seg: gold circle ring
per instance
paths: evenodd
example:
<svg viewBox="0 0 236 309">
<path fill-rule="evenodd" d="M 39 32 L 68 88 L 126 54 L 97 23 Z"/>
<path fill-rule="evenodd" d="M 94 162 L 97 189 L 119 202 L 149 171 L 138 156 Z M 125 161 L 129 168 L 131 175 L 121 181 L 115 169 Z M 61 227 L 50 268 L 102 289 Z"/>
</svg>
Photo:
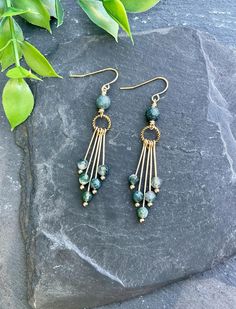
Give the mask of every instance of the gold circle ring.
<svg viewBox="0 0 236 309">
<path fill-rule="evenodd" d="M 109 116 L 102 114 L 104 115 L 99 115 L 95 116 L 92 123 L 93 127 L 95 130 L 99 130 L 101 129 L 106 131 L 110 130 L 111 126 L 111 120 Z M 96 124 L 97 119 L 99 119 L 100 118 L 104 118 L 107 122 L 107 127 L 105 128 L 98 127 Z"/>
<path fill-rule="evenodd" d="M 152 144 L 154 142 L 158 142 L 160 139 L 161 134 L 159 129 L 155 126 L 148 125 L 150 126 L 146 126 L 141 132 L 141 138 L 142 142 L 146 143 L 147 144 Z M 154 131 L 152 130 L 154 130 L 156 134 L 156 138 L 152 140 L 150 139 L 145 138 L 145 132 L 148 130 Z"/>
</svg>

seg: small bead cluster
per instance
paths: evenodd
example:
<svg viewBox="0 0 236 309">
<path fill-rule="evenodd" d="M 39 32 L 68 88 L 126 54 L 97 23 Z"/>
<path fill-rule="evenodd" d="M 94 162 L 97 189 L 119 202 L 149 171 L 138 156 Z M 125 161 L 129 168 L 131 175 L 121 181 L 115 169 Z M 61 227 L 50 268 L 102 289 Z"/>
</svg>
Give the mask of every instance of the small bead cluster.
<svg viewBox="0 0 236 309">
<path fill-rule="evenodd" d="M 91 200 L 94 194 L 95 195 L 101 187 L 102 183 L 102 181 L 106 179 L 106 177 L 108 174 L 109 170 L 107 165 L 106 164 L 98 166 L 98 171 L 99 179 L 98 177 L 90 179 L 89 175 L 85 172 L 88 166 L 88 161 L 86 160 L 82 160 L 77 163 L 78 168 L 78 173 L 80 174 L 79 178 L 80 188 L 82 191 L 84 190 L 86 185 L 90 185 L 92 192 L 88 191 L 84 191 L 82 195 L 83 205 L 84 206 L 86 207 Z"/>
<path fill-rule="evenodd" d="M 148 215 L 148 210 L 145 206 L 145 203 L 149 208 L 154 205 L 153 204 L 156 199 L 158 193 L 159 193 L 162 182 L 162 180 L 158 177 L 154 176 L 151 180 L 151 182 L 153 190 L 148 191 L 144 193 L 141 191 L 137 190 L 133 192 L 132 198 L 134 202 L 134 204 L 137 209 L 137 215 L 140 222 L 140 223 L 144 222 L 144 220 Z M 139 177 L 135 174 L 133 174 L 129 176 L 130 189 L 133 190 L 139 182 Z M 144 202 L 142 206 L 141 207 L 141 202 Z"/>
</svg>

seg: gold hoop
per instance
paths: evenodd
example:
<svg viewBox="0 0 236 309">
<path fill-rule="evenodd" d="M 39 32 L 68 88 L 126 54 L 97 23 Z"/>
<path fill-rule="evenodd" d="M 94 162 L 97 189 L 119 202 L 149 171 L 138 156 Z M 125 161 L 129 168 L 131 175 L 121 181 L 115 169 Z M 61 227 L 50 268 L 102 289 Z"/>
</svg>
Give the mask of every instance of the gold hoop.
<svg viewBox="0 0 236 309">
<path fill-rule="evenodd" d="M 143 142 L 147 145 L 153 145 L 154 142 L 158 142 L 160 139 L 160 135 L 161 137 L 160 131 L 156 126 L 150 125 L 143 128 L 143 130 L 141 132 L 141 138 L 142 142 Z M 148 130 L 148 129 L 152 131 L 153 129 L 156 133 L 156 139 L 150 140 L 152 139 L 146 139 L 144 136 L 146 130 Z"/>
<path fill-rule="evenodd" d="M 110 117 L 104 114 L 100 114 L 96 116 L 95 116 L 92 123 L 94 130 L 105 131 L 106 131 L 110 130 L 111 126 L 111 121 Z M 96 125 L 96 122 L 98 118 L 105 118 L 105 119 L 107 122 L 107 128 L 101 128 Z"/>
</svg>

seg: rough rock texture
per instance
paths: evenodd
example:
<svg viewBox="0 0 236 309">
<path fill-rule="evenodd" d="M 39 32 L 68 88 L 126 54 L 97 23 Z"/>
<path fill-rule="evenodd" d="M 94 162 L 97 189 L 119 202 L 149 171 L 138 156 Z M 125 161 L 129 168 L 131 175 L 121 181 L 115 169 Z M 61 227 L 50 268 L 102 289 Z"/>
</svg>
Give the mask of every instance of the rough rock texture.
<svg viewBox="0 0 236 309">
<path fill-rule="evenodd" d="M 26 134 L 18 134 L 18 143 L 25 149 L 26 181 L 23 185 L 23 207 L 29 214 L 30 221 L 26 216 L 27 251 L 29 258 L 30 274 L 29 287 L 31 305 L 36 308 L 55 309 L 66 308 L 71 309 L 88 308 L 119 301 L 150 292 L 159 287 L 208 269 L 225 257 L 236 253 L 235 243 L 236 235 L 235 221 L 236 173 L 236 145 L 233 133 L 235 129 L 235 102 L 236 93 L 234 85 L 236 74 L 235 55 L 201 33 L 185 28 L 171 28 L 157 31 L 152 34 L 135 36 L 136 46 L 135 50 L 125 38 L 117 45 L 106 37 L 96 36 L 76 38 L 71 42 L 60 44 L 57 51 L 51 57 L 59 72 L 66 77 L 64 80 L 49 80 L 46 85 L 39 84 L 37 90 L 37 105 L 34 113 L 27 125 Z M 120 92 L 118 86 L 141 81 L 158 74 L 166 76 L 170 82 L 170 89 L 160 104 L 161 117 L 159 123 L 162 137 L 158 150 L 159 173 L 164 182 L 158 201 L 158 207 L 154 207 L 145 225 L 137 224 L 127 184 L 127 175 L 134 170 L 140 149 L 139 132 L 145 124 L 144 112 L 149 103 L 149 97 L 161 86 L 156 83 L 130 92 Z M 107 159 L 111 168 L 111 175 L 88 209 L 81 208 L 75 162 L 82 157 L 92 132 L 90 123 L 96 111 L 94 102 L 98 95 L 101 84 L 110 78 L 109 74 L 79 80 L 67 78 L 69 71 L 74 72 L 92 70 L 107 66 L 114 66 L 120 69 L 120 81 L 110 92 L 113 104 L 109 112 L 114 124 L 107 140 Z"/>
<path fill-rule="evenodd" d="M 24 250 L 19 227 L 19 219 L 20 189 L 18 173 L 21 160 L 20 150 L 14 143 L 14 136 L 10 131 L 1 108 L 0 139 L 1 158 L 0 189 L 1 196 L 0 203 L 0 263 L 0 309 L 23 309 L 27 308 L 26 299 Z M 235 47 L 236 17 L 236 8 L 234 0 L 223 0 L 219 2 L 200 0 L 197 2 L 190 0 L 183 2 L 175 0 L 162 0 L 156 7 L 144 14 L 130 15 L 130 19 L 133 31 L 146 33 L 162 27 L 181 25 L 188 25 L 212 33 L 222 42 Z M 53 54 L 56 50 L 58 46 L 58 42 L 68 42 L 83 35 L 86 36 L 104 33 L 91 23 L 83 12 L 75 6 L 74 0 L 63 0 L 67 12 L 64 26 L 58 29 L 54 26 L 53 38 L 45 31 L 32 26 L 24 25 L 26 37 L 36 44 L 43 52 L 49 55 Z M 84 63 L 84 69 L 89 69 L 92 65 Z M 3 75 L 1 75 L 0 87 L 2 90 L 3 84 Z M 27 132 L 21 130 L 17 133 L 25 135 Z M 226 75 L 231 71 L 231 69 L 226 69 Z M 225 91 L 224 96 L 228 101 L 227 96 Z M 45 86 L 48 82 L 49 81 L 45 81 Z M 233 57 L 229 54 L 229 58 Z M 221 88 L 219 84 L 217 88 Z M 171 291 L 169 296 L 171 299 Z M 224 67 L 225 61 L 222 64 Z"/>
<path fill-rule="evenodd" d="M 0 259 L 0 309 L 9 309 L 24 309 L 28 308 L 26 298 L 26 282 L 25 284 L 26 275 L 24 265 L 21 261 L 24 261 L 24 247 L 21 236 L 19 220 L 19 205 L 21 186 L 20 188 L 19 176 L 20 162 L 22 157 L 20 149 L 14 144 L 14 135 L 10 132 L 7 121 L 3 114 L 2 105 L 0 108 L 0 178 Z M 4 80 L 0 79 L 0 87 L 2 90 Z"/>
<path fill-rule="evenodd" d="M 210 309 L 231 309 L 235 308 L 236 300 L 236 259 L 232 258 L 223 265 L 216 266 L 213 271 L 209 271 L 195 276 L 188 280 L 177 283 L 161 289 L 155 293 L 142 297 L 142 296 L 132 300 L 118 304 L 98 308 L 101 309 L 157 309 Z"/>
</svg>

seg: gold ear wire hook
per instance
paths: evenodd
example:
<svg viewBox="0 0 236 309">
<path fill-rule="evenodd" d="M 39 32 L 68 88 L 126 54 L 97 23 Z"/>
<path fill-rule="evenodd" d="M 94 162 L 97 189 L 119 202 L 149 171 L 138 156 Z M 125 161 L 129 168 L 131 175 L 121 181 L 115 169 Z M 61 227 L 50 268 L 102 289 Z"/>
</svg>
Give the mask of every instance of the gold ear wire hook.
<svg viewBox="0 0 236 309">
<path fill-rule="evenodd" d="M 143 82 L 139 84 L 132 86 L 120 87 L 121 90 L 130 90 L 135 89 L 139 87 L 143 86 L 157 80 L 161 80 L 165 82 L 165 86 L 164 90 L 161 91 L 157 93 L 152 96 L 152 101 L 154 102 L 158 102 L 160 98 L 160 95 L 166 92 L 169 86 L 169 82 L 168 81 L 165 77 L 159 76 L 158 76 Z"/>
<path fill-rule="evenodd" d="M 111 81 L 105 84 L 101 87 L 102 94 L 104 94 L 105 95 L 110 88 L 110 85 L 116 82 L 119 76 L 119 74 L 117 70 L 113 68 L 107 67 L 109 68 L 106 68 L 92 72 L 87 73 L 83 74 L 70 74 L 69 77 L 78 78 L 76 77 L 80 78 L 89 76 L 97 74 L 108 71 L 111 71 L 115 73 L 116 74 L 115 78 Z"/>
</svg>

